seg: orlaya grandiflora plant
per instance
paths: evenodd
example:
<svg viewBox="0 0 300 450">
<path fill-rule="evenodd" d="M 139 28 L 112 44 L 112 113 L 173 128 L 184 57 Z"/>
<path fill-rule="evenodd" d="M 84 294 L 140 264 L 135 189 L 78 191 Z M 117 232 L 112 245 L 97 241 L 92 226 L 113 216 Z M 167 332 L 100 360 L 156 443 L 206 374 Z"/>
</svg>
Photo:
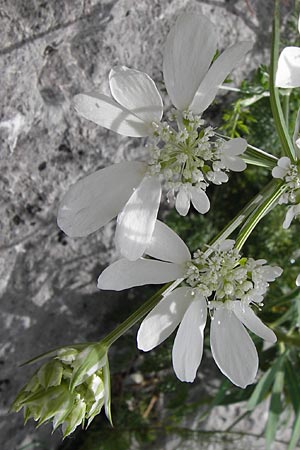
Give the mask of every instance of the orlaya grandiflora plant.
<svg viewBox="0 0 300 450">
<path fill-rule="evenodd" d="M 156 221 L 152 239 L 146 251 L 147 257 L 132 261 L 125 259 L 118 260 L 103 271 L 98 280 L 98 288 L 104 289 L 120 290 L 141 285 L 166 283 L 177 279 L 185 284 L 166 295 L 143 320 L 137 335 L 138 347 L 144 351 L 149 351 L 161 343 L 179 326 L 174 342 L 172 356 L 174 371 L 180 380 L 190 382 L 194 380 L 202 358 L 204 329 L 207 321 L 207 312 L 211 315 L 210 342 L 212 354 L 220 370 L 235 384 L 243 388 L 254 382 L 258 368 L 258 355 L 254 344 L 244 326 L 268 342 L 275 343 L 276 337 L 273 331 L 263 324 L 254 312 L 251 306 L 260 307 L 270 282 L 282 274 L 281 267 L 266 265 L 266 261 L 242 257 L 234 246 L 234 240 L 225 240 L 221 243 L 208 248 L 205 252 L 198 250 L 192 257 L 186 245 L 174 231 L 160 221 Z"/>
<path fill-rule="evenodd" d="M 154 140 L 149 144 L 150 156 L 149 162 L 122 162 L 100 170 L 84 178 L 71 187 L 61 202 L 58 215 L 58 225 L 68 236 L 85 236 L 97 230 L 117 215 L 116 244 L 122 255 L 131 260 L 141 257 L 151 240 L 159 207 L 162 189 L 160 181 L 164 180 L 170 198 L 174 198 L 177 211 L 182 215 L 186 215 L 191 203 L 202 215 L 210 209 L 210 203 L 205 191 L 210 182 L 220 184 L 228 180 L 227 171 L 243 171 L 247 166 L 240 156 L 245 151 L 247 144 L 244 139 L 238 138 L 228 141 L 216 136 L 212 127 L 206 126 L 200 116 L 214 100 L 219 86 L 235 66 L 239 64 L 252 45 L 248 42 L 238 43 L 228 48 L 212 63 L 217 47 L 215 28 L 205 16 L 185 14 L 180 16 L 168 36 L 164 52 L 163 69 L 166 88 L 175 109 L 169 117 L 169 122 L 161 122 L 163 114 L 163 102 L 153 80 L 145 73 L 122 66 L 112 70 L 109 75 L 111 97 L 100 93 L 80 94 L 74 98 L 75 108 L 80 115 L 98 124 L 122 135 L 138 137 L 151 136 Z"/>
<path fill-rule="evenodd" d="M 300 87 L 300 48 L 295 46 L 286 46 L 282 51 L 279 57 L 278 62 L 277 72 L 276 73 L 275 86 L 282 88 L 291 88 Z M 300 34 L 300 16 L 298 22 L 298 30 Z"/>
<path fill-rule="evenodd" d="M 282 157 L 277 161 L 277 165 L 272 170 L 272 174 L 274 178 L 281 179 L 285 182 L 286 188 L 285 192 L 280 197 L 278 201 L 279 204 L 285 204 L 289 205 L 283 224 L 283 229 L 288 229 L 290 226 L 292 221 L 300 215 L 300 141 L 299 137 L 300 117 L 300 109 L 297 115 L 293 137 L 293 144 L 295 151 L 295 161 L 286 156 Z"/>
</svg>

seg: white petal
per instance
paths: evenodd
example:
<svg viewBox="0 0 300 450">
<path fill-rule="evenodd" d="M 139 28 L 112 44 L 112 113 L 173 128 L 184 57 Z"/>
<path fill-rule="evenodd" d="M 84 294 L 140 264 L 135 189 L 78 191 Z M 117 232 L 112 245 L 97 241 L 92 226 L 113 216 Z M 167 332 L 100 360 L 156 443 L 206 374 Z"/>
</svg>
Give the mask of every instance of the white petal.
<svg viewBox="0 0 300 450">
<path fill-rule="evenodd" d="M 161 97 L 154 82 L 146 73 L 131 69 L 123 66 L 110 70 L 109 79 L 111 92 L 116 101 L 129 111 L 133 113 L 142 120 L 150 124 L 154 121 L 160 121 L 163 113 L 163 105 Z"/>
<path fill-rule="evenodd" d="M 240 155 L 244 153 L 247 148 L 247 142 L 245 139 L 241 138 L 235 138 L 229 140 L 225 142 L 222 148 L 222 153 L 226 154 L 224 155 L 235 156 Z"/>
<path fill-rule="evenodd" d="M 182 14 L 177 20 L 175 25 L 171 30 L 167 38 L 164 54 L 163 67 L 164 78 L 167 90 L 172 102 L 177 109 L 182 110 L 186 109 L 191 102 L 197 89 L 198 88 L 208 69 L 216 50 L 217 41 L 215 33 L 215 27 L 205 16 L 194 14 Z"/>
<path fill-rule="evenodd" d="M 190 196 L 188 190 L 183 187 L 181 187 L 178 192 L 177 194 L 175 203 L 175 207 L 178 213 L 182 216 L 186 216 L 189 210 L 190 206 Z"/>
<path fill-rule="evenodd" d="M 229 170 L 237 172 L 240 172 L 245 170 L 247 166 L 243 159 L 237 156 L 234 156 L 226 155 L 222 157 L 222 162 Z"/>
<path fill-rule="evenodd" d="M 296 47 L 285 47 L 281 53 L 278 60 L 278 66 L 276 76 L 275 85 L 278 87 L 287 88 L 300 87 L 300 48 Z"/>
<path fill-rule="evenodd" d="M 185 313 L 180 325 L 174 342 L 172 354 L 173 367 L 177 377 L 182 381 L 189 382 L 193 382 L 195 378 L 197 370 L 201 362 L 203 351 L 203 335 L 207 317 L 207 305 L 204 297 L 198 295 L 190 305 Z"/>
<path fill-rule="evenodd" d="M 256 349 L 252 340 L 242 324 L 237 318 L 233 312 L 223 308 L 217 309 L 214 313 L 214 317 L 211 322 L 210 339 L 212 354 L 220 370 L 235 384 L 243 388 L 254 382 L 258 368 L 258 357 Z"/>
<path fill-rule="evenodd" d="M 110 97 L 103 94 L 93 92 L 88 94 L 79 94 L 74 97 L 73 100 L 74 107 L 78 114 L 91 121 L 103 127 L 114 131 L 122 135 L 134 137 L 139 137 L 151 135 L 151 129 L 148 124 L 117 103 Z"/>
<path fill-rule="evenodd" d="M 265 325 L 249 306 L 245 305 L 242 305 L 240 301 L 233 301 L 233 310 L 239 320 L 250 330 L 258 336 L 267 341 L 273 343 L 277 342 L 277 337 L 273 331 Z"/>
<path fill-rule="evenodd" d="M 300 274 L 299 274 L 296 279 L 296 286 L 298 286 L 299 288 L 300 284 Z"/>
<path fill-rule="evenodd" d="M 199 85 L 190 105 L 189 109 L 195 113 L 200 114 L 212 103 L 217 93 L 218 88 L 223 82 L 228 75 L 237 65 L 241 63 L 246 53 L 251 49 L 253 44 L 249 42 L 240 42 L 228 48 L 214 61 L 203 80 Z"/>
<path fill-rule="evenodd" d="M 287 172 L 290 169 L 291 165 L 291 161 L 289 157 L 281 157 L 278 161 L 277 163 L 279 167 L 280 167 L 286 170 Z"/>
<path fill-rule="evenodd" d="M 148 351 L 154 348 L 164 341 L 173 332 L 180 322 L 184 314 L 194 297 L 191 294 L 191 289 L 186 287 L 181 287 L 176 289 L 162 299 L 144 319 L 138 331 L 137 338 L 138 348 L 144 351 Z"/>
<path fill-rule="evenodd" d="M 151 240 L 154 229 L 161 198 L 161 186 L 158 176 L 152 176 L 150 177 L 146 176 L 131 196 L 121 213 L 119 214 L 115 237 L 117 247 L 122 255 L 130 260 L 135 260 L 143 255 Z"/>
<path fill-rule="evenodd" d="M 190 260 L 191 256 L 188 248 L 184 242 L 172 229 L 162 222 L 157 220 L 155 226 L 151 241 L 149 245 L 146 250 L 146 254 L 153 257 L 164 261 L 168 261 L 178 263 L 182 263 Z"/>
<path fill-rule="evenodd" d="M 145 164 L 138 162 L 123 162 L 100 170 L 80 180 L 72 186 L 63 198 L 59 207 L 57 223 L 59 227 L 68 235 L 72 237 L 88 235 L 103 226 L 119 213 L 130 197 L 134 189 L 140 182 L 143 179 L 146 168 Z"/>
<path fill-rule="evenodd" d="M 140 259 L 136 261 L 130 261 L 124 258 L 124 259 L 119 260 L 107 267 L 101 274 L 98 279 L 98 288 L 105 290 L 114 290 L 118 291 L 129 288 L 149 284 L 163 284 L 183 277 L 183 267 L 177 264 L 170 263 L 145 259 Z"/>
<path fill-rule="evenodd" d="M 272 176 L 275 178 L 283 179 L 287 173 L 287 170 L 282 168 L 283 167 L 275 166 L 272 170 Z"/>
<path fill-rule="evenodd" d="M 192 203 L 194 207 L 199 213 L 204 214 L 209 211 L 210 207 L 210 202 L 208 197 L 206 193 L 200 188 L 195 187 L 191 187 L 190 189 L 191 193 L 191 197 Z"/>
<path fill-rule="evenodd" d="M 290 227 L 291 223 L 295 216 L 295 210 L 294 206 L 290 206 L 288 210 L 285 217 L 283 224 L 283 227 L 284 229 L 288 229 Z"/>
</svg>

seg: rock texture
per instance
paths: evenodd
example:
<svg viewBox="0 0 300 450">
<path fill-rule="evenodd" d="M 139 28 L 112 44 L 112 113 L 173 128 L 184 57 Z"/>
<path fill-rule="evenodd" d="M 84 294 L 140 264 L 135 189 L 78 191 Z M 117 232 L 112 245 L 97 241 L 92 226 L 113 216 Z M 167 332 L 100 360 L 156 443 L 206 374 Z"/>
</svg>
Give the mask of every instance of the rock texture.
<svg viewBox="0 0 300 450">
<path fill-rule="evenodd" d="M 113 242 L 114 223 L 86 238 L 69 240 L 57 227 L 56 216 L 59 200 L 71 184 L 86 174 L 115 162 L 143 155 L 145 151 L 141 140 L 122 137 L 77 117 L 70 106 L 73 94 L 97 88 L 107 90 L 107 75 L 112 66 L 123 64 L 145 71 L 162 86 L 162 60 L 163 44 L 169 29 L 181 11 L 198 11 L 206 14 L 215 23 L 220 35 L 220 50 L 238 40 L 251 39 L 255 49 L 235 75 L 240 79 L 260 62 L 267 63 L 267 49 L 270 43 L 270 27 L 273 1 L 211 0 L 204 1 L 188 0 L 67 0 L 2 0 L 0 4 L 0 57 L 1 73 L 0 152 L 1 226 L 0 261 L 1 328 L 0 361 L 1 418 L 0 431 L 2 450 L 20 450 L 33 442 L 49 450 L 54 449 L 62 437 L 57 433 L 51 436 L 49 426 L 36 430 L 31 422 L 24 427 L 21 415 L 8 415 L 8 409 L 15 394 L 25 381 L 32 368 L 17 368 L 20 363 L 37 354 L 62 344 L 95 339 L 105 334 L 114 324 L 107 320 L 109 313 L 125 300 L 125 294 L 102 293 L 96 290 L 96 278 L 105 265 L 115 257 Z M 286 2 L 287 11 L 292 10 L 292 2 Z"/>
</svg>

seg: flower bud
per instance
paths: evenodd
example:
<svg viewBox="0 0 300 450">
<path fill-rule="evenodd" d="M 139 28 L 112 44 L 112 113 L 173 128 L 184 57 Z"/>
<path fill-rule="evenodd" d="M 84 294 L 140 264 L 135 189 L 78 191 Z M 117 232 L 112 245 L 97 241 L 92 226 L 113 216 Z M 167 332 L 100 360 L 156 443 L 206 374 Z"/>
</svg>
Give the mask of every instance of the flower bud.
<svg viewBox="0 0 300 450">
<path fill-rule="evenodd" d="M 56 351 L 52 359 L 41 366 L 19 393 L 14 402 L 11 409 L 17 412 L 24 407 L 25 422 L 32 417 L 39 425 L 52 421 L 54 431 L 61 425 L 64 437 L 69 436 L 79 425 L 83 426 L 87 419 L 87 427 L 104 406 L 107 417 L 111 423 L 110 400 L 110 377 L 107 353 L 107 347 L 100 343 L 81 346 L 67 347 Z"/>
</svg>

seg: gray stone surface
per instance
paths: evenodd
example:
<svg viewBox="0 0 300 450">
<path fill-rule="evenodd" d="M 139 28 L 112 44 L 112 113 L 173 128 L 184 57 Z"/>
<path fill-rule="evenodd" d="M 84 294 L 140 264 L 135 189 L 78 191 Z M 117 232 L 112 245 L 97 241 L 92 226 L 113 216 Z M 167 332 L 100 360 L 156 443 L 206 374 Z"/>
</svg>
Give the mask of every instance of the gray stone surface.
<svg viewBox="0 0 300 450">
<path fill-rule="evenodd" d="M 145 71 L 162 86 L 162 51 L 167 32 L 181 11 L 198 11 L 208 15 L 218 28 L 221 50 L 237 40 L 248 39 L 254 41 L 254 51 L 235 75 L 240 79 L 261 61 L 267 63 L 266 49 L 269 44 L 272 1 L 254 1 L 134 0 L 0 0 L 0 68 L 1 78 L 0 101 L 0 187 L 1 191 L 0 210 L 0 293 L 1 297 L 0 358 L 1 369 L 0 382 L 1 399 L 0 446 L 2 450 L 19 450 L 34 441 L 49 450 L 54 449 L 61 438 L 58 432 L 51 437 L 49 426 L 35 430 L 31 422 L 23 427 L 21 415 L 7 414 L 10 403 L 32 369 L 28 368 L 19 369 L 18 364 L 35 355 L 58 345 L 99 338 L 114 325 L 107 320 L 109 312 L 125 300 L 125 293 L 111 294 L 97 292 L 96 279 L 103 267 L 116 256 L 113 244 L 113 223 L 85 239 L 67 239 L 56 227 L 56 214 L 59 200 L 71 184 L 86 174 L 117 161 L 134 158 L 144 154 L 143 141 L 119 136 L 77 117 L 69 104 L 73 95 L 97 87 L 107 89 L 107 75 L 112 65 L 123 64 Z M 286 6 L 292 9 L 292 2 Z"/>
</svg>

